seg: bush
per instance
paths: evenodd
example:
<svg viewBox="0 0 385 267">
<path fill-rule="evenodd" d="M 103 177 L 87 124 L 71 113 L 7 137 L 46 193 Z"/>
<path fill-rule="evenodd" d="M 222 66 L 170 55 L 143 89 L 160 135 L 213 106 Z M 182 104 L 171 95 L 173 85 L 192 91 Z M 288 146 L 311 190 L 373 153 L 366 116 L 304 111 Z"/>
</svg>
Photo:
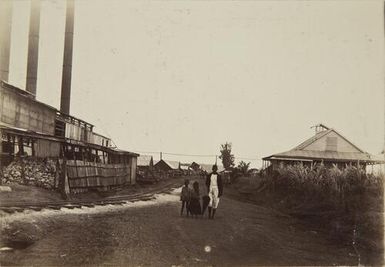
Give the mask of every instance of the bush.
<svg viewBox="0 0 385 267">
<path fill-rule="evenodd" d="M 297 164 L 284 167 L 280 167 L 272 176 L 266 178 L 266 182 L 271 190 L 279 192 L 285 192 L 286 195 L 301 202 L 305 199 L 309 201 L 313 200 L 318 205 L 324 203 L 336 210 L 343 208 L 350 212 L 359 212 L 367 208 L 365 199 L 373 197 L 382 198 L 383 192 L 383 177 L 370 174 L 366 174 L 364 169 L 353 166 L 348 166 L 344 169 L 340 169 L 336 167 L 328 168 L 321 164 L 317 166 L 313 165 L 309 167 L 302 164 Z M 379 199 L 378 204 L 383 202 Z"/>
<path fill-rule="evenodd" d="M 265 205 L 304 220 L 321 230 L 329 233 L 331 239 L 349 244 L 355 243 L 360 248 L 360 252 L 370 258 L 371 253 L 379 253 L 383 256 L 383 210 L 384 176 L 371 174 L 367 174 L 364 169 L 351 166 L 341 169 L 336 166 L 328 168 L 322 164 L 309 166 L 298 164 L 278 168 L 268 175 L 261 176 L 257 179 L 246 178 L 240 177 L 234 187 L 242 197 L 260 204 Z"/>
</svg>

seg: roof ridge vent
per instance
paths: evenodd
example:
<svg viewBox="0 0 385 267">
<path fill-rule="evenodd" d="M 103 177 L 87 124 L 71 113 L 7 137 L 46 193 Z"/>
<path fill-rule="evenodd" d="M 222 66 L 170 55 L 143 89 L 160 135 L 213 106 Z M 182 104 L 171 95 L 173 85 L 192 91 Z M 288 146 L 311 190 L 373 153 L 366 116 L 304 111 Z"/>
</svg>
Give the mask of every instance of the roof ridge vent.
<svg viewBox="0 0 385 267">
<path fill-rule="evenodd" d="M 315 134 L 329 130 L 330 128 L 326 126 L 325 125 L 320 123 L 320 124 L 315 125 L 311 127 L 311 129 L 315 128 Z"/>
</svg>

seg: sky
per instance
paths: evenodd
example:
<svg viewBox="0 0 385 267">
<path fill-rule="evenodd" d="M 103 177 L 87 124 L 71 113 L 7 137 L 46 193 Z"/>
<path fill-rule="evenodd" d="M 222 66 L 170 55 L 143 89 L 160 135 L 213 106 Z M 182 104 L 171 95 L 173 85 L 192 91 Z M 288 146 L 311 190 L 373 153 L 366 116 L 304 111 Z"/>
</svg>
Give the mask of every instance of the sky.
<svg viewBox="0 0 385 267">
<path fill-rule="evenodd" d="M 222 142 L 231 142 L 237 162 L 245 157 L 255 167 L 261 167 L 261 157 L 289 150 L 314 134 L 313 125 L 321 123 L 335 129 L 359 147 L 370 153 L 379 154 L 384 148 L 384 24 L 382 1 L 159 1 L 83 0 L 75 2 L 74 47 L 72 77 L 71 114 L 95 125 L 95 130 L 111 138 L 120 149 L 143 152 L 163 152 L 198 155 L 217 155 Z M 64 40 L 65 2 L 57 0 L 46 0 L 42 2 L 40 31 L 37 99 L 59 109 Z M 13 22 L 11 50 L 10 83 L 25 89 L 30 1 L 20 0 L 13 3 Z M 214 163 L 215 157 L 185 157 L 164 154 L 163 159 Z"/>
</svg>

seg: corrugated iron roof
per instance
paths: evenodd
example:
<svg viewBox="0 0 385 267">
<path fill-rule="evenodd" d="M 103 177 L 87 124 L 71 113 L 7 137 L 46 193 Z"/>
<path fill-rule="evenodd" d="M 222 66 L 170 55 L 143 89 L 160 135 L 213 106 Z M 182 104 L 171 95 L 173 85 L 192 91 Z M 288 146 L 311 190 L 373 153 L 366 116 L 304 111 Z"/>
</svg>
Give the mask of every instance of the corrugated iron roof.
<svg viewBox="0 0 385 267">
<path fill-rule="evenodd" d="M 309 160 L 318 160 L 341 161 L 361 161 L 375 163 L 381 163 L 385 162 L 384 160 L 365 152 L 353 144 L 349 140 L 333 129 L 329 129 L 324 131 L 320 132 L 308 139 L 303 142 L 291 150 L 284 152 L 275 154 L 268 157 L 262 158 L 265 160 L 270 160 L 274 159 L 278 160 L 302 160 L 300 159 Z M 354 147 L 361 152 L 348 152 L 326 151 L 321 151 L 303 150 L 307 147 L 324 136 L 330 133 L 330 132 L 334 132 Z"/>
<path fill-rule="evenodd" d="M 191 168 L 188 166 L 184 165 L 180 165 L 180 169 L 183 170 L 188 170 Z"/>
<path fill-rule="evenodd" d="M 364 153 L 343 152 L 327 151 L 319 151 L 297 150 L 291 150 L 289 151 L 275 154 L 267 158 L 271 159 L 280 157 L 281 158 L 289 158 L 294 159 L 292 158 L 315 159 L 321 159 L 343 161 L 345 160 L 350 161 L 370 161 L 374 160 L 369 153 Z"/>
<path fill-rule="evenodd" d="M 163 159 L 158 161 L 153 165 L 157 165 L 160 164 L 158 163 L 162 161 L 166 164 L 172 169 L 176 170 L 179 169 L 179 162 L 177 161 L 163 160 Z"/>
<path fill-rule="evenodd" d="M 189 163 L 180 163 L 180 166 L 187 166 L 188 167 L 192 165 Z"/>
<path fill-rule="evenodd" d="M 365 153 L 364 151 L 359 148 L 346 138 L 338 132 L 335 130 L 330 128 L 330 129 L 320 132 L 306 140 L 296 147 L 292 149 L 295 150 L 301 150 L 305 148 L 316 141 L 320 139 L 331 132 L 333 132 L 338 135 L 347 142 L 357 149 L 357 150 L 363 152 L 361 153 Z"/>
<path fill-rule="evenodd" d="M 151 164 L 151 160 L 152 162 L 153 158 L 151 155 L 140 155 L 137 159 L 137 166 L 150 166 Z"/>
<path fill-rule="evenodd" d="M 129 155 L 134 157 L 138 157 L 139 155 L 139 154 L 132 152 L 131 152 L 124 150 L 116 148 L 107 148 L 110 150 L 116 153 L 121 154 Z"/>
<path fill-rule="evenodd" d="M 173 169 L 178 169 L 179 167 L 179 162 L 177 161 L 172 161 L 166 160 L 165 162 Z"/>
<path fill-rule="evenodd" d="M 328 130 L 320 132 L 306 140 L 293 149 L 294 150 L 300 150 L 308 146 L 317 140 L 324 136 L 332 131 L 331 129 Z"/>
</svg>

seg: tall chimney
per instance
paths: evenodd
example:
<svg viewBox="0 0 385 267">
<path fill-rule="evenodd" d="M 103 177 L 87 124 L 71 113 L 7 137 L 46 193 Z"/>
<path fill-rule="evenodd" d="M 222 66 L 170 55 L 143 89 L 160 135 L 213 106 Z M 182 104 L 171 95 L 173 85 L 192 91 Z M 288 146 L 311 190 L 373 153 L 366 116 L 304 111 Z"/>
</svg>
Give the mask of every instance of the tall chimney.
<svg viewBox="0 0 385 267">
<path fill-rule="evenodd" d="M 29 31 L 28 52 L 27 71 L 26 90 L 36 96 L 37 75 L 38 69 L 39 40 L 40 16 L 40 0 L 31 0 L 31 5 L 30 20 Z"/>
<path fill-rule="evenodd" d="M 4 81 L 8 82 L 9 76 L 10 49 L 11 37 L 12 12 L 12 0 L 2 0 L 0 3 L 0 80 L 4 80 Z"/>
<path fill-rule="evenodd" d="M 62 79 L 61 98 L 60 111 L 64 113 L 69 115 L 70 111 L 70 106 L 71 84 L 71 80 L 73 47 L 73 42 L 74 20 L 74 0 L 67 0 L 66 13 L 65 35 L 64 46 L 63 66 Z"/>
</svg>

